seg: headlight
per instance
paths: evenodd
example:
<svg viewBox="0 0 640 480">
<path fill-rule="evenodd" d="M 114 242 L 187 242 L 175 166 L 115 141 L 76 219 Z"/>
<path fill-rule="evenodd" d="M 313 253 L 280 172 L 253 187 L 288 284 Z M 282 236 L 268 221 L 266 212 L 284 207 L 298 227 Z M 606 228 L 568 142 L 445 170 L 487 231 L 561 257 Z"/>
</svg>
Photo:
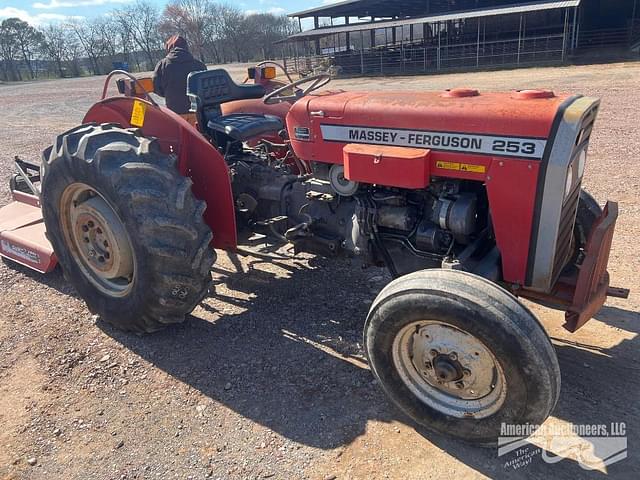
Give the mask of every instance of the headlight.
<svg viewBox="0 0 640 480">
<path fill-rule="evenodd" d="M 573 180 L 573 164 L 571 164 L 568 169 L 567 173 L 567 177 L 565 187 L 565 199 L 570 194 L 574 183 Z"/>
<path fill-rule="evenodd" d="M 578 178 L 582 178 L 584 174 L 586 164 L 587 154 L 587 150 L 585 147 L 580 153 L 578 161 Z"/>
</svg>

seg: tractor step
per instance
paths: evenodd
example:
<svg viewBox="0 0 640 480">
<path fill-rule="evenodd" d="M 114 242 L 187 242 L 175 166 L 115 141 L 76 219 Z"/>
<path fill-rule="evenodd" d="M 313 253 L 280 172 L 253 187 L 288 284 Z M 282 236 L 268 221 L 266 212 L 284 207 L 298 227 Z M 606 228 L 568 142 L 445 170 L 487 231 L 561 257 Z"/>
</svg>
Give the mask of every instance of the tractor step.
<svg viewBox="0 0 640 480">
<path fill-rule="evenodd" d="M 334 192 L 329 181 L 316 178 L 314 178 L 304 182 L 304 185 L 308 188 L 308 192 L 306 194 L 306 198 L 310 200 L 326 202 L 332 202 L 335 198 Z"/>
<path fill-rule="evenodd" d="M 306 198 L 310 200 L 313 200 L 325 202 L 331 202 L 336 198 L 333 194 L 314 191 L 310 191 L 306 193 Z"/>
</svg>

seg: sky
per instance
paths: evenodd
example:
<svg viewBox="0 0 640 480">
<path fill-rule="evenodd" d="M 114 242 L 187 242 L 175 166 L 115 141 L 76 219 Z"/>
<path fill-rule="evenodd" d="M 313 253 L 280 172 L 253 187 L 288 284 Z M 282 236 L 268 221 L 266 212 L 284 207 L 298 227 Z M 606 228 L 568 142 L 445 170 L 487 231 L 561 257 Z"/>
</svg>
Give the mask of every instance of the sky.
<svg viewBox="0 0 640 480">
<path fill-rule="evenodd" d="M 71 17 L 83 17 L 88 18 L 101 15 L 115 8 L 121 7 L 136 0 L 0 0 L 0 19 L 12 17 L 17 17 L 34 25 L 41 25 L 62 20 Z M 294 0 L 227 0 L 228 3 L 242 9 L 248 13 L 267 12 L 277 14 L 290 13 L 331 3 L 335 3 L 339 0 L 308 0 L 303 2 Z M 149 0 L 162 8 L 168 3 L 168 0 Z"/>
</svg>

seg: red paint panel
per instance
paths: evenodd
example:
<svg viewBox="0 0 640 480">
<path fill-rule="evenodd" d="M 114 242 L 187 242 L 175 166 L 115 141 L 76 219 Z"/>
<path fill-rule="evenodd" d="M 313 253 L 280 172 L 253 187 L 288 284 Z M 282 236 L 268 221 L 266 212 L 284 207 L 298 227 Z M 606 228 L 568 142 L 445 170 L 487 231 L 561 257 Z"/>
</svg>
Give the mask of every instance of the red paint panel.
<svg viewBox="0 0 640 480">
<path fill-rule="evenodd" d="M 502 257 L 503 276 L 505 281 L 522 285 L 525 281 L 530 238 L 535 204 L 537 182 L 540 162 L 510 159 L 494 158 L 487 176 L 486 185 L 491 213 L 497 245 Z"/>
<path fill-rule="evenodd" d="M 500 93 L 481 93 L 476 96 L 459 97 L 449 96 L 444 92 L 324 92 L 305 97 L 293 105 L 287 117 L 287 125 L 290 132 L 296 127 L 308 127 L 311 131 L 310 141 L 302 141 L 292 138 L 292 147 L 302 160 L 341 164 L 343 143 L 323 141 L 320 124 L 403 129 L 536 138 L 547 138 L 559 105 L 568 97 L 564 95 L 547 98 L 524 98 L 516 92 Z M 442 152 L 432 150 L 432 159 L 437 161 Z"/>
<path fill-rule="evenodd" d="M 213 233 L 212 247 L 224 249 L 235 249 L 237 245 L 237 238 L 234 206 L 228 168 L 222 156 L 196 129 L 178 115 L 166 108 L 153 105 L 145 100 L 135 99 L 147 105 L 144 124 L 141 129 L 145 136 L 158 138 L 161 150 L 166 153 L 172 153 L 178 155 L 178 166 L 181 173 L 193 180 L 193 194 L 208 204 L 203 218 Z M 126 97 L 112 97 L 97 103 L 89 110 L 84 119 L 84 123 L 94 122 L 99 123 L 117 123 L 125 128 L 129 128 L 134 99 Z"/>
<path fill-rule="evenodd" d="M 349 180 L 365 183 L 416 189 L 425 188 L 429 182 L 429 151 L 420 149 L 357 144 L 348 144 L 343 148 L 345 175 Z"/>
</svg>

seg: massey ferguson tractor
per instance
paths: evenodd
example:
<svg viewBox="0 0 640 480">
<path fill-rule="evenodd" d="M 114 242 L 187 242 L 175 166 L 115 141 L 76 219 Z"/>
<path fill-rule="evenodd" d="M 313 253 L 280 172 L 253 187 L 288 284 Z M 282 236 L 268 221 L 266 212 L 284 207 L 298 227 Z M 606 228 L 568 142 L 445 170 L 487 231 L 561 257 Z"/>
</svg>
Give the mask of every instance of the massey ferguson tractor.
<svg viewBox="0 0 640 480">
<path fill-rule="evenodd" d="M 11 181 L 15 201 L 0 211 L 1 255 L 45 273 L 59 263 L 65 276 L 95 314 L 120 329 L 144 334 L 180 322 L 208 295 L 216 248 L 237 253 L 242 242 L 258 232 L 275 244 L 291 244 L 297 252 L 356 259 L 364 266 L 386 267 L 394 278 L 374 300 L 364 326 L 364 347 L 373 374 L 391 400 L 415 421 L 440 433 L 480 445 L 495 444 L 502 423 L 541 425 L 554 409 L 560 393 L 560 372 L 555 350 L 542 325 L 520 299 L 528 299 L 565 312 L 567 330 L 576 331 L 600 309 L 608 296 L 627 297 L 628 290 L 610 287 L 607 265 L 618 212 L 616 203 L 609 201 L 603 209 L 581 187 L 599 104 L 598 99 L 539 90 L 487 93 L 464 88 L 437 92 L 357 92 L 321 90 L 331 78 L 321 75 L 264 88 L 273 71 L 267 65 L 253 70 L 254 84 L 237 85 L 222 68 L 190 74 L 187 88 L 198 123 L 194 126 L 156 102 L 132 75 L 118 81 L 122 95 L 104 97 L 88 110 L 82 125 L 61 134 L 43 154 L 42 166 L 17 161 L 19 172 Z"/>
</svg>

